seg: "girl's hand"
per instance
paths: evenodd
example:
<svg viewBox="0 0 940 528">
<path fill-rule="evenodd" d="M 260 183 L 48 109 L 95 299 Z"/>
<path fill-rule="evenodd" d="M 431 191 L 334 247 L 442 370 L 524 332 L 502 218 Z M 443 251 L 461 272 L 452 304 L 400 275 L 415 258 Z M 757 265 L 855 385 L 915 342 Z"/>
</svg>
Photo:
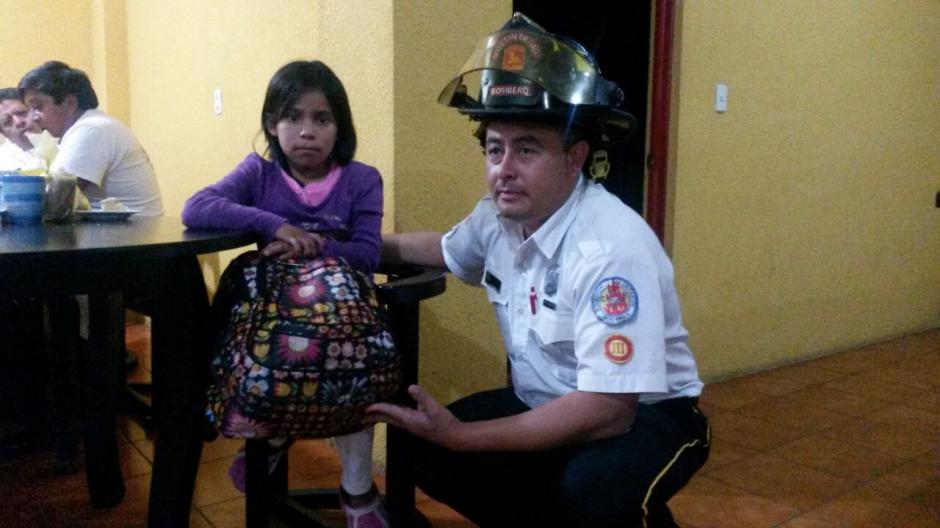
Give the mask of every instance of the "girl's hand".
<svg viewBox="0 0 940 528">
<path fill-rule="evenodd" d="M 268 244 L 262 251 L 262 255 L 290 259 L 303 257 L 310 258 L 320 255 L 324 242 L 323 237 L 317 234 L 308 232 L 290 224 L 285 223 L 275 232 L 275 240 Z"/>
</svg>

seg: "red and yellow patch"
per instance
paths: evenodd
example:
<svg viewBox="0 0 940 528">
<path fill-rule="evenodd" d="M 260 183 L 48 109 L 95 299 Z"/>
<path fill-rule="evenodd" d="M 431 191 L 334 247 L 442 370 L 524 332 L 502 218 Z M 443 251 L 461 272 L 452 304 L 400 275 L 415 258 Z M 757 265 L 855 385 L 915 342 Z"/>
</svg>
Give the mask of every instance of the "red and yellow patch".
<svg viewBox="0 0 940 528">
<path fill-rule="evenodd" d="M 607 359 L 616 364 L 626 364 L 632 359 L 633 353 L 633 345 L 629 338 L 620 334 L 612 334 L 604 341 L 604 354 Z"/>
<path fill-rule="evenodd" d="M 520 71 L 525 69 L 525 46 L 518 44 L 513 44 L 506 47 L 503 52 L 502 69 L 509 71 Z"/>
</svg>

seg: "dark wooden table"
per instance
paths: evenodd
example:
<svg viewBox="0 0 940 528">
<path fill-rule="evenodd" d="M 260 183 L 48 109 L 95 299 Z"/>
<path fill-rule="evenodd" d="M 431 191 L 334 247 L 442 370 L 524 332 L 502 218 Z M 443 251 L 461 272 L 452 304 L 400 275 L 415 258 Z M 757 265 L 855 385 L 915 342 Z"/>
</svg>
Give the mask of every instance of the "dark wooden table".
<svg viewBox="0 0 940 528">
<path fill-rule="evenodd" d="M 128 221 L 112 223 L 82 222 L 33 226 L 5 225 L 0 229 L 0 295 L 7 297 L 53 297 L 80 293 L 89 295 L 89 340 L 82 370 L 86 475 L 91 501 L 96 507 L 112 507 L 123 500 L 124 486 L 119 464 L 115 433 L 115 405 L 122 387 L 119 376 L 123 359 L 123 294 L 144 295 L 152 311 L 155 419 L 159 432 L 155 450 L 148 519 L 150 526 L 187 526 L 204 433 L 204 406 L 208 356 L 210 352 L 209 307 L 206 288 L 196 256 L 252 244 L 256 241 L 251 234 L 232 231 L 187 231 L 178 218 L 164 217 L 154 218 L 132 217 Z"/>
</svg>

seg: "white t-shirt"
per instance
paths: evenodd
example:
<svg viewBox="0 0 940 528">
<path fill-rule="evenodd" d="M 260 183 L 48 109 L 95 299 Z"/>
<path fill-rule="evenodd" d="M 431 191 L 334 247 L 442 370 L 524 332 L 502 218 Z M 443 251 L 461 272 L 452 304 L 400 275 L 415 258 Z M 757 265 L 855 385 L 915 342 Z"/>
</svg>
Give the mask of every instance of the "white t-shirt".
<svg viewBox="0 0 940 528">
<path fill-rule="evenodd" d="M 33 163 L 32 157 L 13 142 L 0 135 L 0 171 L 13 171 L 24 167 L 29 166 Z"/>
<path fill-rule="evenodd" d="M 63 171 L 93 184 L 92 188 L 86 188 L 86 194 L 93 203 L 109 197 L 115 198 L 140 214 L 150 216 L 163 214 L 162 199 L 152 164 L 143 148 L 129 129 L 119 121 L 96 109 L 91 109 L 84 112 L 80 118 L 68 129 L 60 140 L 58 152 L 50 168 L 51 172 Z"/>
<path fill-rule="evenodd" d="M 582 178 L 566 202 L 530 238 L 523 240 L 521 226 L 500 217 L 490 196 L 480 200 L 474 211 L 443 238 L 442 247 L 448 269 L 463 281 L 483 286 L 495 310 L 511 363 L 514 388 L 518 397 L 532 408 L 575 390 L 608 393 L 638 393 L 642 402 L 650 403 L 682 396 L 699 396 L 703 386 L 687 340 L 688 334 L 683 325 L 670 262 L 658 239 L 642 218 L 599 185 Z"/>
</svg>

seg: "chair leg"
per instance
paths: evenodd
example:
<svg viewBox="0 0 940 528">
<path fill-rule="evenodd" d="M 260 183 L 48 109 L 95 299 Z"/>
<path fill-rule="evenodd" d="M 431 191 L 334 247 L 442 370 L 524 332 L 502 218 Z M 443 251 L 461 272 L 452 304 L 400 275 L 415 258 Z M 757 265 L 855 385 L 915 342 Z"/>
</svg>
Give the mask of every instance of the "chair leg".
<svg viewBox="0 0 940 528">
<path fill-rule="evenodd" d="M 246 472 L 245 476 L 246 524 L 247 528 L 260 528 L 267 527 L 272 505 L 272 491 L 269 485 L 269 477 L 267 463 L 267 459 L 270 449 L 268 442 L 262 439 L 247 439 L 245 443 L 245 458 Z"/>
</svg>

